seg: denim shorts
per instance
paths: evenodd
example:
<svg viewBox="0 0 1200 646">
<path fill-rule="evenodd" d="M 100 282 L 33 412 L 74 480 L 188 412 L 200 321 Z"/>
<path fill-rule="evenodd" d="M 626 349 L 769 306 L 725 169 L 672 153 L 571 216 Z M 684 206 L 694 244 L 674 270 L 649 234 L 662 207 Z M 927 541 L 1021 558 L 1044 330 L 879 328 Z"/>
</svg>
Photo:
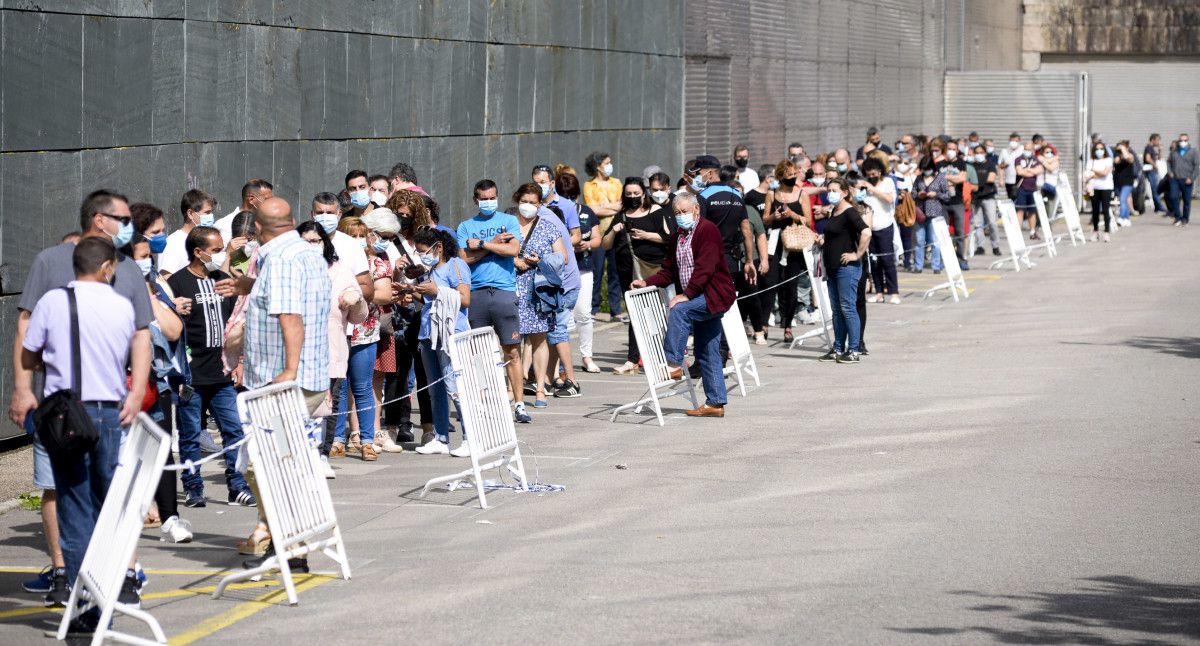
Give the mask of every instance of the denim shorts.
<svg viewBox="0 0 1200 646">
<path fill-rule="evenodd" d="M 55 490 L 55 483 L 49 456 L 37 435 L 33 434 L 33 441 L 34 469 L 33 481 L 35 488 L 42 490 Z"/>
<path fill-rule="evenodd" d="M 570 329 L 573 327 L 574 315 L 573 311 L 581 291 L 577 288 L 563 293 L 561 304 L 562 308 L 556 313 L 556 323 L 553 330 L 548 333 L 547 340 L 551 345 L 568 342 Z"/>
<path fill-rule="evenodd" d="M 1034 195 L 1034 191 L 1027 191 L 1018 187 L 1014 201 L 1014 207 L 1019 210 L 1031 210 L 1035 209 Z"/>
</svg>

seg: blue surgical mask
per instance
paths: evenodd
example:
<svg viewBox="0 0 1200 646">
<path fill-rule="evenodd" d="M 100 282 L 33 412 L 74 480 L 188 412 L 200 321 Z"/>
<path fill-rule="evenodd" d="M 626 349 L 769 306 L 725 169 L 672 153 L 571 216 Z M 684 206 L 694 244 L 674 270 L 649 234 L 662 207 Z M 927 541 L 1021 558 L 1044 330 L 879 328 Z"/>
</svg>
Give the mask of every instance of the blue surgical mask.
<svg viewBox="0 0 1200 646">
<path fill-rule="evenodd" d="M 354 191 L 350 192 L 350 199 L 353 206 L 360 209 L 366 207 L 370 202 L 370 198 L 369 191 L 364 189 L 365 190 Z"/>
<path fill-rule="evenodd" d="M 987 146 L 986 148 L 985 146 L 986 153 L 990 155 L 994 153 L 994 146 Z"/>
<path fill-rule="evenodd" d="M 768 185 L 770 190 L 778 190 L 780 186 L 779 180 L 775 179 L 771 179 Z"/>
<path fill-rule="evenodd" d="M 165 250 L 167 242 L 167 235 L 163 233 L 158 234 L 149 238 L 150 251 L 153 253 L 161 253 Z"/>
<path fill-rule="evenodd" d="M 1103 158 L 1105 151 L 1101 149 L 1098 149 L 1094 151 L 1094 155 L 1096 159 L 1100 159 Z"/>
<path fill-rule="evenodd" d="M 975 158 L 976 163 L 982 163 L 986 161 L 986 155 L 982 154 L 977 154 L 976 153 Z"/>
<path fill-rule="evenodd" d="M 425 254 L 421 254 L 420 257 L 421 262 L 427 267 L 435 267 L 438 263 L 438 257 L 431 255 Z"/>
<path fill-rule="evenodd" d="M 210 212 L 205 213 L 200 213 L 199 218 L 198 225 L 205 227 L 212 227 L 215 222 L 215 216 Z"/>
<path fill-rule="evenodd" d="M 842 199 L 842 195 L 837 192 L 826 192 L 826 198 L 827 202 L 831 205 L 835 205 L 839 203 Z"/>
<path fill-rule="evenodd" d="M 377 239 L 372 245 L 376 253 L 385 253 L 388 251 L 389 245 L 388 241 L 384 239 Z"/>
<path fill-rule="evenodd" d="M 707 183 L 702 176 L 698 175 L 693 178 L 691 183 L 691 187 L 698 192 L 703 190 L 707 187 Z"/>
<path fill-rule="evenodd" d="M 149 276 L 153 268 L 153 259 L 148 257 L 140 260 L 136 259 L 134 261 L 144 276 Z"/>
<path fill-rule="evenodd" d="M 842 163 L 841 163 L 837 165 L 837 167 L 838 171 L 842 173 L 846 172 L 848 168 L 848 164 Z"/>
<path fill-rule="evenodd" d="M 553 187 L 549 184 L 540 185 L 541 191 L 541 196 L 543 200 L 547 198 L 551 193 Z"/>
<path fill-rule="evenodd" d="M 856 194 L 856 199 L 859 203 L 863 201 L 867 198 L 868 192 L 864 189 L 859 189 Z"/>
<path fill-rule="evenodd" d="M 320 225 L 327 235 L 332 235 L 337 228 L 338 220 L 338 215 L 334 213 L 317 213 L 312 216 L 314 221 Z"/>
<path fill-rule="evenodd" d="M 133 236 L 134 232 L 134 228 L 132 222 L 120 226 L 117 233 L 111 237 L 115 247 L 120 248 L 129 243 Z"/>
<path fill-rule="evenodd" d="M 498 207 L 498 199 L 482 199 L 478 201 L 479 210 L 482 215 L 489 216 L 495 213 Z"/>
<path fill-rule="evenodd" d="M 685 231 L 690 231 L 695 227 L 696 223 L 695 219 L 689 214 L 688 215 L 676 214 L 675 217 L 676 223 L 679 228 Z"/>
</svg>

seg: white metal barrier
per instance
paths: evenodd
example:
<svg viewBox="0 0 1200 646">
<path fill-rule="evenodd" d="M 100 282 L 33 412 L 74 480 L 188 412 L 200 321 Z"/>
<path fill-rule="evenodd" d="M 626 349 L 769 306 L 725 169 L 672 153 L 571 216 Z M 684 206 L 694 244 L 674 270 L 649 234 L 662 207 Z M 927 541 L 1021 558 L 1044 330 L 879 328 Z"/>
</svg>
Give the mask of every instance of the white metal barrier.
<svg viewBox="0 0 1200 646">
<path fill-rule="evenodd" d="M 1029 259 L 1029 253 L 1013 203 L 1010 201 L 998 202 L 998 207 L 1001 217 L 1001 221 L 1009 247 L 1010 257 L 1001 259 L 992 263 L 989 268 L 994 269 L 1010 262 L 1014 265 L 1015 270 L 1019 272 L 1023 262 L 1028 269 L 1036 265 Z"/>
<path fill-rule="evenodd" d="M 631 409 L 638 414 L 649 403 L 653 408 L 660 426 L 664 425 L 660 400 L 677 395 L 685 395 L 691 401 L 693 409 L 698 407 L 695 389 L 688 370 L 684 368 L 682 378 L 675 380 L 670 378 L 664 348 L 666 328 L 667 311 L 657 286 L 625 291 L 626 311 L 630 318 L 649 388 L 647 395 L 634 402 L 620 406 L 613 411 L 610 421 L 615 421 L 619 413 Z"/>
<path fill-rule="evenodd" d="M 271 533 L 274 555 L 258 567 L 227 576 L 220 581 L 212 597 L 219 598 L 230 583 L 251 579 L 278 568 L 291 606 L 299 603 L 287 559 L 302 557 L 320 551 L 338 563 L 343 577 L 348 580 L 351 576 L 350 567 L 317 449 L 319 430 L 310 430 L 310 418 L 301 388 L 294 382 L 285 382 L 242 393 L 238 397 L 238 410 L 248 441 L 246 446 L 260 495 L 258 501 L 265 515 Z"/>
<path fill-rule="evenodd" d="M 789 349 L 799 345 L 809 338 L 819 337 L 823 339 L 826 348 L 833 348 L 833 313 L 821 254 L 813 254 L 813 246 L 802 251 L 809 274 L 811 289 L 811 296 L 817 305 L 819 320 L 816 325 L 816 329 L 794 336 Z"/>
<path fill-rule="evenodd" d="M 1086 238 L 1082 226 L 1075 196 L 1068 179 L 1060 173 L 1058 184 L 1058 198 L 1063 210 L 1063 216 L 1067 224 L 1067 234 L 1073 247 L 1079 244 L 1086 244 Z"/>
<path fill-rule="evenodd" d="M 744 374 L 753 378 L 756 387 L 761 385 L 760 378 L 752 351 L 744 330 L 739 306 L 735 300 L 731 307 L 722 317 L 722 326 L 731 356 L 730 364 L 724 370 L 725 375 L 733 374 L 737 381 L 740 393 L 743 397 L 747 396 Z"/>
<path fill-rule="evenodd" d="M 70 622 L 93 607 L 100 609 L 100 618 L 90 644 L 96 646 L 107 640 L 135 644 L 165 644 L 167 640 L 158 622 L 146 611 L 119 603 L 117 599 L 143 527 L 143 523 L 171 448 L 171 435 L 160 428 L 144 413 L 139 413 L 131 427 L 74 585 L 57 633 L 57 640 L 65 640 Z M 148 625 L 154 636 L 153 641 L 113 630 L 110 625 L 115 613 L 127 615 Z"/>
<path fill-rule="evenodd" d="M 482 327 L 451 336 L 449 352 L 456 375 L 458 393 L 463 417 L 462 424 L 470 450 L 471 468 L 452 475 L 430 479 L 420 494 L 423 498 L 435 485 L 462 480 L 468 477 L 473 479 L 481 509 L 488 509 L 482 472 L 494 468 L 506 468 L 517 479 L 522 490 L 528 491 L 526 475 L 517 440 L 499 341 L 492 327 Z"/>
<path fill-rule="evenodd" d="M 928 298 L 938 291 L 945 289 L 949 289 L 955 302 L 959 301 L 960 290 L 963 298 L 969 298 L 969 294 L 964 277 L 945 218 L 934 218 L 932 225 L 934 233 L 936 247 L 942 258 L 947 280 L 946 282 L 936 285 L 925 292 L 924 298 Z"/>
<path fill-rule="evenodd" d="M 1029 250 L 1040 249 L 1045 249 L 1048 257 L 1057 257 L 1056 240 L 1052 231 L 1044 200 L 1039 190 L 1035 191 L 1033 195 L 1039 226 L 1043 241 L 1038 244 L 1026 246 Z"/>
</svg>

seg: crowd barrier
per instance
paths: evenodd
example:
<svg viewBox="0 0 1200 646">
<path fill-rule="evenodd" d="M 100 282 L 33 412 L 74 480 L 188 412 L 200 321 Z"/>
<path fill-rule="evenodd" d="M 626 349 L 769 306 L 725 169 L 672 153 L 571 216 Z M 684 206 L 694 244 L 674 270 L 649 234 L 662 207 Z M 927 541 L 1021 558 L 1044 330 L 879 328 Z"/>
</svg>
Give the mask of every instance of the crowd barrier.
<svg viewBox="0 0 1200 646">
<path fill-rule="evenodd" d="M 949 230 L 948 225 L 945 218 L 934 218 L 932 224 L 935 239 L 936 251 L 940 254 L 942 259 L 947 281 L 932 287 L 925 292 L 923 298 L 928 298 L 940 290 L 949 289 L 954 301 L 958 303 L 960 289 L 964 299 L 970 297 Z"/>
<path fill-rule="evenodd" d="M 1010 201 L 1001 201 L 998 205 L 1005 236 L 1009 246 L 1010 256 L 991 263 L 989 269 L 995 269 L 1011 262 L 1016 272 L 1020 272 L 1022 263 L 1030 269 L 1036 265 L 1029 259 L 1029 253 L 1015 209 L 1014 203 Z"/>
<path fill-rule="evenodd" d="M 1047 257 L 1056 257 L 1058 253 L 1056 247 L 1056 240 L 1051 229 L 1050 221 L 1047 214 L 1045 202 L 1039 190 L 1033 194 L 1042 240 L 1040 243 L 1028 246 L 1029 250 L 1042 249 L 1046 251 Z"/>
<path fill-rule="evenodd" d="M 667 366 L 664 345 L 667 312 L 658 287 L 646 287 L 625 292 L 626 309 L 640 353 L 644 371 L 648 384 L 647 395 L 633 402 L 619 406 L 611 413 L 610 422 L 614 421 L 621 412 L 632 409 L 638 415 L 648 403 L 652 406 L 660 426 L 665 426 L 660 400 L 677 395 L 684 395 L 691 401 L 693 409 L 698 407 L 695 389 L 688 370 L 684 369 L 682 379 L 671 380 Z"/>
<path fill-rule="evenodd" d="M 459 481 L 468 477 L 473 479 L 481 509 L 488 509 L 482 471 L 494 468 L 507 469 L 518 481 L 520 490 L 528 491 L 527 480 L 517 440 L 506 380 L 505 363 L 499 360 L 501 349 L 497 336 L 491 327 L 482 327 L 451 336 L 449 352 L 456 375 L 456 386 L 462 412 L 461 424 L 466 435 L 470 451 L 471 468 L 452 475 L 431 479 L 425 485 L 420 495 L 424 498 L 435 485 Z"/>
<path fill-rule="evenodd" d="M 740 309 L 736 300 L 732 306 L 722 317 L 722 327 L 724 335 L 730 350 L 730 362 L 724 371 L 725 375 L 734 375 L 737 382 L 741 396 L 745 397 L 747 393 L 745 384 L 746 376 L 753 378 L 756 387 L 761 386 L 760 378 L 750 344 L 744 330 Z"/>
<path fill-rule="evenodd" d="M 117 599 L 123 583 L 161 474 L 171 448 L 171 435 L 160 428 L 144 413 L 140 413 L 131 426 L 115 472 L 57 632 L 57 640 L 66 640 L 70 621 L 94 607 L 100 611 L 98 626 L 91 640 L 92 646 L 97 646 L 107 639 L 123 643 L 156 645 L 167 643 L 166 637 L 157 621 L 146 611 L 119 603 Z M 123 614 L 145 623 L 154 635 L 154 641 L 114 630 L 110 625 L 116 613 Z"/>
<path fill-rule="evenodd" d="M 1063 217 L 1067 225 L 1067 235 L 1073 247 L 1079 244 L 1086 244 L 1086 238 L 1082 226 L 1075 196 L 1068 179 L 1060 174 L 1057 189 L 1059 203 L 1062 207 Z M 1061 240 L 1062 236 L 1057 239 Z"/>
<path fill-rule="evenodd" d="M 214 599 L 220 597 L 228 585 L 234 582 L 254 579 L 271 570 L 278 569 L 290 604 L 295 605 L 298 601 L 288 559 L 302 557 L 321 551 L 339 564 L 343 578 L 348 580 L 352 574 L 317 449 L 320 439 L 312 436 L 308 411 L 301 388 L 294 382 L 285 382 L 238 394 L 237 405 L 248 441 L 246 447 L 258 486 L 258 503 L 265 515 L 271 532 L 274 555 L 258 567 L 227 576 L 220 581 L 213 595 Z"/>
<path fill-rule="evenodd" d="M 806 339 L 820 337 L 824 342 L 824 347 L 833 348 L 833 313 L 821 255 L 813 252 L 813 246 L 802 251 L 809 273 L 811 289 L 810 296 L 816 306 L 819 319 L 815 329 L 794 336 L 789 349 L 793 349 L 798 345 L 802 345 Z"/>
</svg>

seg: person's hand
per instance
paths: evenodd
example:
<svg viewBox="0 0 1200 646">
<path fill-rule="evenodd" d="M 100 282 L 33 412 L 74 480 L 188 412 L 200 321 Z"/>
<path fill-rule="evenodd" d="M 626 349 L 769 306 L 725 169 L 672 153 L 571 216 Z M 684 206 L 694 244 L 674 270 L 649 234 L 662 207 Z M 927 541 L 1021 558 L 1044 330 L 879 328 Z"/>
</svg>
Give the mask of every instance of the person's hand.
<svg viewBox="0 0 1200 646">
<path fill-rule="evenodd" d="M 397 302 L 398 305 L 403 306 L 407 306 L 412 304 L 414 300 L 414 294 L 412 291 L 408 291 L 401 294 Z"/>
<path fill-rule="evenodd" d="M 632 239 L 639 240 L 649 239 L 650 235 L 646 232 L 642 230 L 638 229 L 630 229 L 629 233 Z"/>
<path fill-rule="evenodd" d="M 31 389 L 21 388 L 13 391 L 8 412 L 10 421 L 19 426 L 23 426 L 26 416 L 37 408 L 38 404 L 35 396 Z"/>
<path fill-rule="evenodd" d="M 851 263 L 855 262 L 859 260 L 858 254 L 846 252 L 841 255 L 840 259 L 842 265 L 847 265 Z"/>
<path fill-rule="evenodd" d="M 492 238 L 491 242 L 495 243 L 504 244 L 510 241 L 514 238 L 513 234 L 505 231 L 501 231 Z"/>
<path fill-rule="evenodd" d="M 874 151 L 876 148 L 876 146 L 868 141 L 863 147 L 863 151 L 864 155 Z"/>
<path fill-rule="evenodd" d="M 1194 181 L 1190 178 L 1185 178 L 1184 182 L 1186 186 L 1187 185 L 1191 185 L 1193 182 Z"/>
<path fill-rule="evenodd" d="M 573 245 L 574 250 L 581 253 L 589 250 L 589 241 L 583 240 L 581 240 Z"/>
<path fill-rule="evenodd" d="M 758 272 L 760 275 L 764 275 L 768 273 L 769 267 L 769 263 L 767 258 L 762 258 L 758 268 Z"/>
<path fill-rule="evenodd" d="M 647 283 L 643 280 L 639 279 L 631 282 L 631 289 L 639 289 L 647 287 Z"/>
<path fill-rule="evenodd" d="M 244 248 L 247 242 L 247 237 L 234 237 L 227 246 L 227 250 L 231 253 L 238 250 Z"/>
<path fill-rule="evenodd" d="M 240 363 L 231 370 L 230 375 L 229 375 L 235 386 L 235 387 L 242 386 L 244 379 L 244 364 Z"/>
<path fill-rule="evenodd" d="M 753 262 L 748 261 L 744 263 L 743 270 L 745 278 L 749 284 L 754 285 L 757 281 L 757 273 Z"/>
<path fill-rule="evenodd" d="M 403 270 L 408 268 L 412 264 L 411 261 L 406 254 L 401 254 L 395 261 L 395 270 Z"/>
<path fill-rule="evenodd" d="M 617 223 L 612 226 L 610 230 L 614 233 L 619 233 L 624 230 L 624 223 Z"/>
<path fill-rule="evenodd" d="M 514 267 L 519 271 L 524 272 L 529 270 L 531 266 L 525 259 L 521 257 L 514 258 Z"/>
<path fill-rule="evenodd" d="M 185 316 L 190 315 L 192 307 L 192 299 L 184 297 L 175 297 L 173 300 L 177 313 Z"/>
<path fill-rule="evenodd" d="M 295 381 L 297 374 L 296 370 L 285 369 L 276 375 L 271 382 L 273 384 L 278 384 L 290 381 Z"/>
<path fill-rule="evenodd" d="M 339 299 L 339 303 L 340 309 L 345 310 L 355 306 L 362 298 L 361 292 L 356 290 L 351 289 L 343 292 L 342 293 Z"/>
<path fill-rule="evenodd" d="M 859 180 L 856 185 L 856 188 L 861 189 L 865 189 L 870 190 L 871 185 L 867 182 L 863 180 Z"/>
<path fill-rule="evenodd" d="M 241 277 L 236 279 L 232 278 L 217 281 L 214 285 L 214 291 L 223 298 L 247 294 L 250 290 L 251 281 L 245 277 Z"/>
<path fill-rule="evenodd" d="M 686 295 L 681 294 L 677 294 L 670 300 L 668 305 L 668 309 L 671 309 L 677 305 L 681 303 L 686 302 L 690 300 Z"/>
<path fill-rule="evenodd" d="M 825 240 L 823 235 L 818 235 L 816 239 L 815 240 L 814 244 L 819 247 L 823 247 Z"/>
<path fill-rule="evenodd" d="M 482 241 L 477 238 L 469 238 L 466 240 L 467 250 L 473 250 L 477 249 L 480 245 Z"/>
<path fill-rule="evenodd" d="M 434 281 L 430 280 L 417 284 L 414 288 L 416 292 L 425 296 L 436 296 L 438 292 L 438 286 Z"/>
<path fill-rule="evenodd" d="M 141 412 L 141 405 L 145 395 L 144 387 L 140 389 L 132 389 L 127 395 L 122 405 L 119 415 L 119 419 L 121 426 L 130 426 L 139 412 Z"/>
<path fill-rule="evenodd" d="M 531 252 L 526 254 L 525 259 L 527 263 L 531 266 L 536 266 L 540 261 L 540 256 L 535 253 Z"/>
</svg>

